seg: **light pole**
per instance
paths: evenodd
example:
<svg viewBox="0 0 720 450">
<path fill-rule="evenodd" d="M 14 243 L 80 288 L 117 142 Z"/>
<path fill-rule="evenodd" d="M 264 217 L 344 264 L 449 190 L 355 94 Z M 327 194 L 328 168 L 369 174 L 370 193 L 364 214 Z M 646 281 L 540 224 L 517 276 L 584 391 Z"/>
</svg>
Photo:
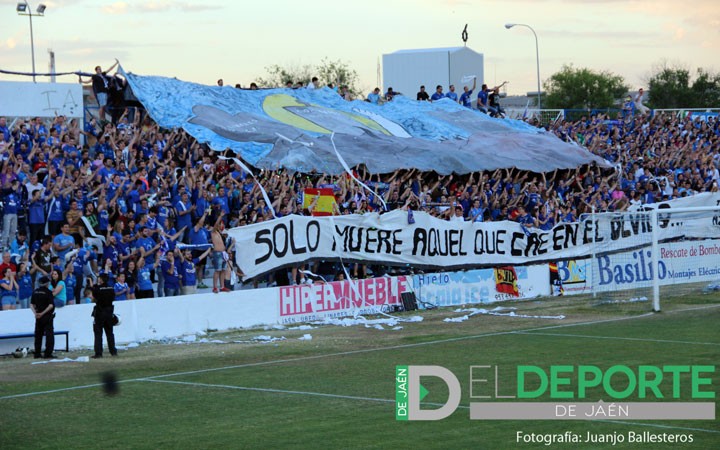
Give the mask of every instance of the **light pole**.
<svg viewBox="0 0 720 450">
<path fill-rule="evenodd" d="M 538 40 L 537 35 L 534 29 L 530 26 L 526 24 L 521 24 L 509 23 L 505 24 L 505 28 L 509 29 L 515 26 L 520 26 L 525 27 L 531 30 L 535 38 L 536 48 L 537 72 L 537 86 L 538 92 L 537 90 L 538 100 L 538 109 L 542 109 L 541 104 L 541 86 L 539 64 L 539 53 Z"/>
<path fill-rule="evenodd" d="M 29 17 L 30 27 L 31 46 L 32 66 L 33 78 L 33 82 L 36 82 L 35 75 L 35 64 L 34 45 L 34 41 L 32 21 L 33 16 L 39 17 L 43 17 L 46 6 L 45 4 L 40 4 L 37 8 L 35 13 L 33 13 L 27 0 L 23 0 L 23 1 L 17 3 L 16 10 L 19 15 L 25 15 Z"/>
</svg>

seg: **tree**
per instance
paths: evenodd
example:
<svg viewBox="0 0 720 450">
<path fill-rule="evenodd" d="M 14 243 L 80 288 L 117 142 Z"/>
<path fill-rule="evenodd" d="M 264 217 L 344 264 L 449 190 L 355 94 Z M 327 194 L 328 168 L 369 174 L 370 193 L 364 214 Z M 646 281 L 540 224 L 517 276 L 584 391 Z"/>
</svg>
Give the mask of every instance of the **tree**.
<svg viewBox="0 0 720 450">
<path fill-rule="evenodd" d="M 702 108 L 715 108 L 720 107 L 720 73 L 711 73 L 701 68 L 697 68 L 697 76 L 691 87 L 693 107 Z"/>
<path fill-rule="evenodd" d="M 560 71 L 552 75 L 544 84 L 546 94 L 542 104 L 549 108 L 576 109 L 589 109 L 610 108 L 629 91 L 629 87 L 625 85 L 623 77 L 606 71 L 597 72 L 587 68 L 575 68 L 571 65 L 564 65 Z"/>
<path fill-rule="evenodd" d="M 336 86 L 341 86 L 345 85 L 354 97 L 360 94 L 358 85 L 359 77 L 357 71 L 349 67 L 349 64 L 340 60 L 332 61 L 324 58 L 316 68 L 319 79 L 326 84 L 328 83 L 332 83 Z"/>
<path fill-rule="evenodd" d="M 656 109 L 696 108 L 715 107 L 720 106 L 720 74 L 710 72 L 701 68 L 697 69 L 695 79 L 691 80 L 690 70 L 678 64 L 671 66 L 665 61 L 655 66 L 654 73 L 648 80 L 649 96 L 649 105 Z"/>
<path fill-rule="evenodd" d="M 678 65 L 670 67 L 667 62 L 663 62 L 659 65 L 655 67 L 654 73 L 650 78 L 648 82 L 649 94 L 649 106 L 654 109 L 689 107 L 691 94 L 690 83 L 690 74 L 689 70 Z"/>
<path fill-rule="evenodd" d="M 351 68 L 348 63 L 341 60 L 330 60 L 327 58 L 323 58 L 320 63 L 314 66 L 308 64 L 304 65 L 289 65 L 281 66 L 276 64 L 266 67 L 267 76 L 258 78 L 258 84 L 263 87 L 284 87 L 287 81 L 292 81 L 293 83 L 302 82 L 305 86 L 310 82 L 313 76 L 317 76 L 322 86 L 331 83 L 336 86 L 346 85 L 351 93 L 355 96 L 359 94 L 358 82 L 359 78 L 357 71 Z"/>
<path fill-rule="evenodd" d="M 259 77 L 257 82 L 260 87 L 284 87 L 288 81 L 293 83 L 302 82 L 306 85 L 311 81 L 315 69 L 310 65 L 303 65 L 291 64 L 284 66 L 274 64 L 265 68 L 267 74 L 267 78 Z"/>
</svg>

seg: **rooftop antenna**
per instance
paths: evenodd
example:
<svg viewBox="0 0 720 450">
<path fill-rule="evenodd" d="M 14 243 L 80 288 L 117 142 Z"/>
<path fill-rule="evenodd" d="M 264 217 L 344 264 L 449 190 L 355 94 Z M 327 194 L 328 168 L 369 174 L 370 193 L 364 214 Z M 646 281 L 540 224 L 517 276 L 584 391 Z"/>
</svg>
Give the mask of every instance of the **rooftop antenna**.
<svg viewBox="0 0 720 450">
<path fill-rule="evenodd" d="M 468 34 L 467 30 L 468 24 L 466 24 L 462 32 L 462 38 L 465 47 L 467 46 Z"/>
<path fill-rule="evenodd" d="M 380 59 L 378 56 L 377 61 L 377 81 L 376 85 L 377 87 L 381 86 L 381 70 Z"/>
<path fill-rule="evenodd" d="M 55 53 L 52 49 L 48 49 L 49 57 L 49 71 L 52 75 L 51 76 L 51 83 L 56 83 L 56 76 L 55 57 Z"/>
</svg>

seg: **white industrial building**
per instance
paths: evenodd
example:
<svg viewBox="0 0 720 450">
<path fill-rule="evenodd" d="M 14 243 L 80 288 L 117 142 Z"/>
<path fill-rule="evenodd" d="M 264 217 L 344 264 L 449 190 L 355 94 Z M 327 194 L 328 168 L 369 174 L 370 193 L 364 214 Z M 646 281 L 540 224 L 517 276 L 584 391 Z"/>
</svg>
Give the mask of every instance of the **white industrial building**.
<svg viewBox="0 0 720 450">
<path fill-rule="evenodd" d="M 449 85 L 454 84 L 459 97 L 463 90 L 463 85 L 467 84 L 472 88 L 472 81 L 463 82 L 463 78 L 473 75 L 477 76 L 477 88 L 482 85 L 484 78 L 484 56 L 467 47 L 451 47 L 449 48 L 440 48 L 401 50 L 383 55 L 383 84 L 384 92 L 390 87 L 410 98 L 414 99 L 421 85 L 425 86 L 428 93 L 432 95 L 437 85 L 443 85 L 444 93 L 448 91 Z"/>
</svg>

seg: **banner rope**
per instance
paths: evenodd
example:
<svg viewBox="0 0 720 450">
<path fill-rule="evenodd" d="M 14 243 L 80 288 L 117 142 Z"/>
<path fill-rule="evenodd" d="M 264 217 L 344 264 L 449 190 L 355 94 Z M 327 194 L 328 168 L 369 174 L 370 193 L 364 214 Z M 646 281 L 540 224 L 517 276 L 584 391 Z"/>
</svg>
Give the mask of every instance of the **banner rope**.
<svg viewBox="0 0 720 450">
<path fill-rule="evenodd" d="M 258 186 L 264 199 L 274 218 L 278 218 L 267 193 L 265 189 L 251 170 L 241 161 L 237 158 L 231 157 L 227 157 L 220 155 L 217 159 L 226 160 L 232 160 L 237 164 L 254 179 Z"/>
<path fill-rule="evenodd" d="M 352 171 L 338 151 L 334 142 L 334 131 L 330 137 L 333 149 L 339 161 L 347 174 L 361 186 L 367 190 L 379 199 L 383 207 L 384 212 L 388 210 L 387 206 L 382 197 L 365 184 L 355 177 Z"/>
</svg>

